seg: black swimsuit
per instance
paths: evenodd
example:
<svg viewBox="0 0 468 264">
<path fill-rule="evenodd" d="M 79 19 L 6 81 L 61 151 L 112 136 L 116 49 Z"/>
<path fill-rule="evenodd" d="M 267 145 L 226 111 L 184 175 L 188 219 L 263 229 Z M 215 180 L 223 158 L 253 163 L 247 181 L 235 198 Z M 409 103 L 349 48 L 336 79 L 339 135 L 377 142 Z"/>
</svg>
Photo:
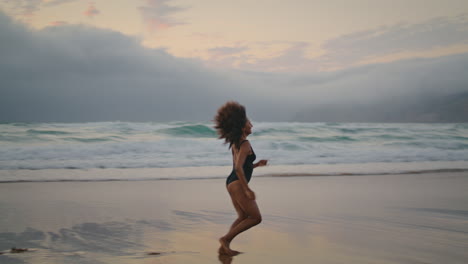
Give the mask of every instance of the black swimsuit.
<svg viewBox="0 0 468 264">
<path fill-rule="evenodd" d="M 252 152 L 253 153 L 247 156 L 243 165 L 243 169 L 246 180 L 249 182 L 251 178 L 253 170 L 254 167 L 253 162 L 256 158 L 256 156 L 251 147 Z M 235 172 L 235 165 L 233 161 L 233 169 L 231 173 L 228 177 L 226 181 L 226 185 L 228 185 L 232 182 L 238 180 L 238 178 Z M 241 145 L 245 142 L 248 140 L 244 140 L 239 146 L 239 150 Z"/>
</svg>

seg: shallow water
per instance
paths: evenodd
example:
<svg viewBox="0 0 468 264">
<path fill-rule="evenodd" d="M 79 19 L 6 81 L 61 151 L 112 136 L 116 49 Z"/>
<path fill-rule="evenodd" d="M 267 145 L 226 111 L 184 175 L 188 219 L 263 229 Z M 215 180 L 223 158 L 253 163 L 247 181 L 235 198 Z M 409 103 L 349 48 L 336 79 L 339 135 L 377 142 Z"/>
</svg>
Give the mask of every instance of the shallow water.
<svg viewBox="0 0 468 264">
<path fill-rule="evenodd" d="M 466 263 L 468 243 L 468 173 L 452 173 L 364 176 L 253 178 L 251 186 L 257 194 L 259 206 L 263 215 L 263 223 L 242 234 L 232 243 L 232 247 L 245 253 L 231 259 L 232 263 L 405 263 Z M 220 263 L 217 253 L 217 238 L 225 232 L 236 216 L 221 179 L 199 180 L 118 182 L 21 183 L 0 184 L 0 250 L 6 251 L 12 247 L 31 248 L 33 252 L 0 255 L 0 263 Z M 146 255 L 156 251 L 161 255 Z"/>
</svg>

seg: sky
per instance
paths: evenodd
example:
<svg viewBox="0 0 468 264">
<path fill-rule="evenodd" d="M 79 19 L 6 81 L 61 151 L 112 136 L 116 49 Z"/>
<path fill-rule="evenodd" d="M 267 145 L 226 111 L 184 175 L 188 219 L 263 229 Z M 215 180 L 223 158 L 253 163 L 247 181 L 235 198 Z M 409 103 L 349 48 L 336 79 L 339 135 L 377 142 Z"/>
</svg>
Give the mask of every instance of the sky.
<svg viewBox="0 0 468 264">
<path fill-rule="evenodd" d="M 468 1 L 438 0 L 384 1 L 376 0 L 334 1 L 294 1 L 136 0 L 0 0 L 0 85 L 0 121 L 51 121 L 70 122 L 119 120 L 134 121 L 209 120 L 218 106 L 227 100 L 239 100 L 259 120 L 286 121 L 312 105 L 363 104 L 390 98 L 452 94 L 468 91 L 468 83 L 465 71 L 468 67 Z"/>
</svg>

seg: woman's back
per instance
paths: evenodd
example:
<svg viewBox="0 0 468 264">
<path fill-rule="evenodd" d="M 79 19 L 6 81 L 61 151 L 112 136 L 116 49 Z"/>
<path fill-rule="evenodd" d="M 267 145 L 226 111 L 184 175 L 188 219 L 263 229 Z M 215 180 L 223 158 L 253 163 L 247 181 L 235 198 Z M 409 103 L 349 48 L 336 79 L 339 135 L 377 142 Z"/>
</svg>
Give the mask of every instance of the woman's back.
<svg viewBox="0 0 468 264">
<path fill-rule="evenodd" d="M 255 162 L 256 156 L 252 148 L 250 148 L 252 152 L 252 153 L 247 156 L 242 167 L 243 167 L 245 177 L 246 177 L 247 182 L 249 182 L 251 178 L 253 171 L 254 166 L 253 164 L 254 160 Z M 235 166 L 236 154 L 233 148 L 232 152 L 233 156 L 233 169 L 231 173 L 228 177 L 226 181 L 226 185 L 227 185 L 232 182 L 238 180 L 238 177 L 235 171 Z M 237 151 L 239 151 L 240 147 L 243 143 L 248 141 L 249 140 L 245 140 L 241 142 Z"/>
</svg>

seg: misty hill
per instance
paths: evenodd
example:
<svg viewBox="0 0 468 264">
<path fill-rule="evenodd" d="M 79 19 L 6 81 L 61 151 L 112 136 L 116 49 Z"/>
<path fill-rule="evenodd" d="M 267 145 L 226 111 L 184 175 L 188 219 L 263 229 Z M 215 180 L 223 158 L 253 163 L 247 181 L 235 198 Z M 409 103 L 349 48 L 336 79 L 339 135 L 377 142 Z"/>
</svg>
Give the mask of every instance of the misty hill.
<svg viewBox="0 0 468 264">
<path fill-rule="evenodd" d="M 443 122 L 468 122 L 468 92 L 453 95 L 438 97 L 434 96 L 430 97 L 391 98 L 371 104 L 334 104 L 313 106 L 296 114 L 292 121 L 307 122 Z"/>
</svg>

